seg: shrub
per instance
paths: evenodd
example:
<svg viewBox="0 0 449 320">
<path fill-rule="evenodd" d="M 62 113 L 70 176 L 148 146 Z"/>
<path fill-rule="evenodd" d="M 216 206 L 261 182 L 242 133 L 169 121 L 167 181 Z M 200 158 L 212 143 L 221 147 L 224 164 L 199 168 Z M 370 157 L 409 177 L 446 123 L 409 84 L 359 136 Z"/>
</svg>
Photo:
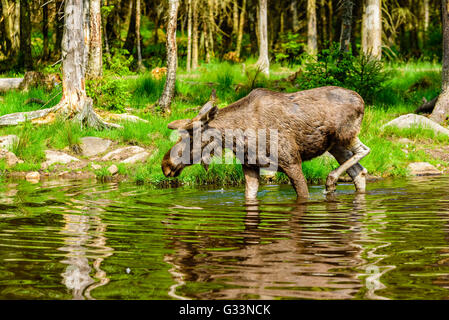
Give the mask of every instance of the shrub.
<svg viewBox="0 0 449 320">
<path fill-rule="evenodd" d="M 129 106 L 129 102 L 131 95 L 128 90 L 126 83 L 119 79 L 108 77 L 103 78 L 90 80 L 86 81 L 86 91 L 88 96 L 92 98 L 94 102 L 94 106 L 108 110 L 119 112 L 124 112 L 125 108 Z"/>
<path fill-rule="evenodd" d="M 340 52 L 338 44 L 334 44 L 328 49 L 323 50 L 318 54 L 316 59 L 311 59 L 305 65 L 303 71 L 297 79 L 298 86 L 302 89 L 310 89 L 325 86 L 338 86 L 353 90 L 357 92 L 363 97 L 366 102 L 371 103 L 378 92 L 383 89 L 383 85 L 387 78 L 383 68 L 383 64 L 379 61 L 363 55 L 356 57 L 350 52 Z"/>
</svg>

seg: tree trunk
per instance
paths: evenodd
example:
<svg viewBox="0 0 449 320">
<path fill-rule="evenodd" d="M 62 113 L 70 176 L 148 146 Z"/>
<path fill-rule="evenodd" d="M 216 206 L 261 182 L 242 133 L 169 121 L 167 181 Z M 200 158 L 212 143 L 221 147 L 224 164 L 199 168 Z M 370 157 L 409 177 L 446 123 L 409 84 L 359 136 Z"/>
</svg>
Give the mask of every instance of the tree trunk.
<svg viewBox="0 0 449 320">
<path fill-rule="evenodd" d="M 429 4 L 429 0 L 425 0 L 423 1 L 424 11 L 424 31 L 427 33 L 430 22 L 430 15 Z"/>
<path fill-rule="evenodd" d="M 109 124 L 101 120 L 93 110 L 92 99 L 87 97 L 85 87 L 86 54 L 85 53 L 86 47 L 85 42 L 89 39 L 85 39 L 84 26 L 84 11 L 83 0 L 65 0 L 65 25 L 62 44 L 62 50 L 63 62 L 62 66 L 63 80 L 63 93 L 62 98 L 59 104 L 52 108 L 28 112 L 21 112 L 7 115 L 0 117 L 0 126 L 11 125 L 15 125 L 27 121 L 31 121 L 34 123 L 48 123 L 53 121 L 59 116 L 79 122 L 80 124 L 99 129 L 110 127 L 120 127 L 120 126 Z"/>
<path fill-rule="evenodd" d="M 269 66 L 268 47 L 268 41 L 267 18 L 267 0 L 259 0 L 259 17 L 258 21 L 259 27 L 259 58 L 257 64 L 258 68 L 269 78 L 269 70 L 270 64 Z"/>
<path fill-rule="evenodd" d="M 54 28 L 56 34 L 55 45 L 53 54 L 56 56 L 60 57 L 61 53 L 61 47 L 64 29 L 65 18 L 63 10 L 63 1 L 61 0 L 56 0 L 55 4 L 56 6 L 56 12 Z"/>
<path fill-rule="evenodd" d="M 44 4 L 42 8 L 43 19 L 42 22 L 43 43 L 43 53 L 42 58 L 44 61 L 48 59 L 49 55 L 49 51 L 48 53 L 49 48 L 48 43 L 49 45 L 49 40 L 48 35 L 49 37 L 48 30 L 48 15 L 49 11 L 48 8 L 48 4 Z"/>
<path fill-rule="evenodd" d="M 240 58 L 242 44 L 244 28 L 245 21 L 246 7 L 246 0 L 243 0 L 242 7 L 240 14 L 239 28 L 238 32 L 236 50 L 236 54 L 237 58 Z"/>
<path fill-rule="evenodd" d="M 297 0 L 293 0 L 291 3 L 292 21 L 292 26 L 293 32 L 297 32 L 299 29 L 298 10 L 298 4 Z"/>
<path fill-rule="evenodd" d="M 212 0 L 208 0 L 209 11 L 209 21 L 208 19 L 209 26 L 207 27 L 208 31 L 206 34 L 207 37 L 209 42 L 208 47 L 209 45 L 209 55 L 210 57 L 214 56 L 214 35 L 216 31 L 215 28 L 214 11 L 216 11 L 216 9 L 213 5 L 217 3 Z"/>
<path fill-rule="evenodd" d="M 198 49 L 199 51 L 198 44 L 199 39 L 198 34 L 198 24 L 199 26 L 198 19 L 198 0 L 192 0 L 193 20 L 193 34 L 192 55 L 192 69 L 194 70 L 198 68 Z"/>
<path fill-rule="evenodd" d="M 97 78 L 102 76 L 102 30 L 101 7 L 101 0 L 91 0 L 90 9 L 90 41 L 88 61 L 87 71 L 86 78 L 90 79 Z"/>
<path fill-rule="evenodd" d="M 353 0 L 344 0 L 342 8 L 343 9 L 342 18 L 341 30 L 340 43 L 340 51 L 345 52 L 349 52 L 351 47 L 351 38 L 353 10 L 353 4 L 354 6 Z"/>
<path fill-rule="evenodd" d="M 162 95 L 157 104 L 163 112 L 170 112 L 170 108 L 172 100 L 175 94 L 176 77 L 177 61 L 177 46 L 176 39 L 177 19 L 177 15 L 179 4 L 179 0 L 169 0 L 169 14 L 167 28 L 167 39 L 166 43 L 167 53 L 167 76 L 164 88 Z"/>
<path fill-rule="evenodd" d="M 232 29 L 233 34 L 238 35 L 239 23 L 239 15 L 238 0 L 233 0 L 233 31 Z"/>
<path fill-rule="evenodd" d="M 187 62 L 186 66 L 187 72 L 190 72 L 192 68 L 192 0 L 188 0 L 188 14 L 187 33 L 188 40 L 187 49 Z"/>
<path fill-rule="evenodd" d="M 329 41 L 331 44 L 334 39 L 333 16 L 334 15 L 333 10 L 333 4 L 332 0 L 328 0 L 328 25 L 328 33 Z"/>
<path fill-rule="evenodd" d="M 123 48 L 127 50 L 130 54 L 133 54 L 134 46 L 135 48 L 136 34 L 136 9 L 135 11 L 136 4 L 136 0 L 131 0 L 130 2 L 131 10 L 131 15 L 129 20 L 129 24 L 127 37 L 123 46 Z"/>
<path fill-rule="evenodd" d="M 307 52 L 310 55 L 314 56 L 316 55 L 318 50 L 317 39 L 317 29 L 316 6 L 316 0 L 308 0 L 307 3 L 307 21 L 308 21 Z"/>
<path fill-rule="evenodd" d="M 320 12 L 321 18 L 320 16 L 321 22 L 321 27 L 322 33 L 321 31 L 322 37 L 321 35 L 322 42 L 323 44 L 327 42 L 328 40 L 328 36 L 327 32 L 328 30 L 326 8 L 326 0 L 321 0 L 320 9 L 321 14 Z"/>
<path fill-rule="evenodd" d="M 442 4 L 441 4 L 443 27 L 443 57 L 442 80 L 442 92 L 439 97 L 434 110 L 430 118 L 434 121 L 438 123 L 442 123 L 448 118 L 449 114 L 449 10 L 449 0 L 441 0 Z"/>
<path fill-rule="evenodd" d="M 211 54 L 209 36 L 209 30 L 208 26 L 210 26 L 210 24 L 208 22 L 208 17 L 205 17 L 204 14 L 202 18 L 203 24 L 203 34 L 205 38 L 204 42 L 205 50 L 205 60 L 206 64 L 209 64 L 211 59 Z"/>
<path fill-rule="evenodd" d="M 137 70 L 140 72 L 144 72 L 145 68 L 143 64 L 142 54 L 141 43 L 141 31 L 140 33 L 141 27 L 141 0 L 136 0 L 136 28 L 135 26 L 136 31 L 136 35 L 137 55 Z"/>
<path fill-rule="evenodd" d="M 19 58 L 18 63 L 19 67 L 23 68 L 26 70 L 31 70 L 33 67 L 32 55 L 31 50 L 31 27 L 30 8 L 28 0 L 20 0 L 20 47 Z"/>
<path fill-rule="evenodd" d="M 363 17 L 363 27 L 362 44 L 363 54 L 371 56 L 374 58 L 380 60 L 382 55 L 382 39 L 381 4 L 381 0 L 366 0 L 365 5 L 365 11 Z"/>
</svg>

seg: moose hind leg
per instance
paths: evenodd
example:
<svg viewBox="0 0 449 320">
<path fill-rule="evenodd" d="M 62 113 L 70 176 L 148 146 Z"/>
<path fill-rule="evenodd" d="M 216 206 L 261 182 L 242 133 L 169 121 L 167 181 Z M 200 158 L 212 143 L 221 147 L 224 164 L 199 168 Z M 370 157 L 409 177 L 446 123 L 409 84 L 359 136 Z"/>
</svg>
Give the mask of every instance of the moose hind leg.
<svg viewBox="0 0 449 320">
<path fill-rule="evenodd" d="M 365 192 L 366 188 L 366 178 L 367 170 L 359 163 L 357 163 L 351 167 L 346 171 L 353 181 L 357 192 Z M 335 146 L 329 151 L 338 162 L 341 165 L 353 156 L 352 152 L 340 146 Z"/>
<path fill-rule="evenodd" d="M 259 185 L 259 175 L 260 177 L 259 169 L 246 166 L 243 166 L 243 170 L 245 178 L 245 198 L 248 200 L 252 200 L 257 198 L 257 194 Z"/>
<path fill-rule="evenodd" d="M 334 192 L 336 189 L 336 183 L 339 177 L 346 171 L 356 164 L 370 153 L 370 148 L 366 147 L 357 137 L 349 149 L 353 154 L 350 158 L 340 165 L 340 167 L 330 173 L 327 178 L 326 185 L 326 192 Z M 359 184 L 359 188 L 364 188 L 363 184 L 364 184 L 363 180 L 357 178 L 357 182 L 355 181 L 353 182 Z"/>
</svg>

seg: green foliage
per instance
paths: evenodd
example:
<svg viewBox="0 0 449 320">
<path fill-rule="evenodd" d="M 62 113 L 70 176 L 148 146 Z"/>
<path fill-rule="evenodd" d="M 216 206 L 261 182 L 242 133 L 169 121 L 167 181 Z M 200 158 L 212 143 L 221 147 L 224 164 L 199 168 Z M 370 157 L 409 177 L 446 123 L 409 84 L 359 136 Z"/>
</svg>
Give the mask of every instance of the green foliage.
<svg viewBox="0 0 449 320">
<path fill-rule="evenodd" d="M 86 81 L 86 89 L 87 95 L 93 99 L 95 106 L 101 108 L 121 113 L 125 111 L 125 108 L 129 106 L 129 102 L 131 95 L 125 82 L 120 79 L 111 77 L 105 77 L 103 78 L 95 79 Z"/>
<path fill-rule="evenodd" d="M 129 53 L 126 49 L 116 48 L 112 48 L 110 53 L 105 53 L 103 56 L 103 64 L 105 68 L 105 74 L 110 75 L 123 76 L 132 74 L 131 70 L 131 66 L 134 60 L 133 56 L 129 54 Z"/>
<path fill-rule="evenodd" d="M 275 57 L 276 61 L 282 64 L 286 63 L 290 66 L 301 63 L 301 53 L 303 52 L 305 45 L 304 38 L 298 33 L 292 33 L 290 32 L 281 36 L 280 47 L 275 50 Z"/>
<path fill-rule="evenodd" d="M 353 90 L 357 92 L 364 98 L 367 103 L 371 103 L 378 92 L 382 90 L 387 77 L 383 69 L 383 64 L 377 60 L 361 55 L 357 57 L 350 52 L 340 52 L 339 45 L 335 43 L 328 49 L 324 49 L 318 54 L 316 59 L 312 59 L 305 64 L 303 71 L 297 80 L 300 89 L 310 89 L 325 86 L 338 86 Z"/>
</svg>

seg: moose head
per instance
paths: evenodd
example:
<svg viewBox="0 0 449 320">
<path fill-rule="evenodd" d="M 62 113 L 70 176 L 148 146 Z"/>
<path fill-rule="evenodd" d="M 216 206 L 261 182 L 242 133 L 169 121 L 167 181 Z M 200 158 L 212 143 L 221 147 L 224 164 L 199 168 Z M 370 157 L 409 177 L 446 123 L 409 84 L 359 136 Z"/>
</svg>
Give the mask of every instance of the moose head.
<svg viewBox="0 0 449 320">
<path fill-rule="evenodd" d="M 204 163 L 201 158 L 201 150 L 209 143 L 196 137 L 196 133 L 200 133 L 208 127 L 209 122 L 215 118 L 218 112 L 218 109 L 215 105 L 215 89 L 212 93 L 210 101 L 203 106 L 197 116 L 192 119 L 184 119 L 174 121 L 168 124 L 168 129 L 177 130 L 180 136 L 177 142 L 164 156 L 161 167 L 163 172 L 166 177 L 175 177 L 179 176 L 184 168 L 190 165 L 201 162 L 207 170 L 207 164 Z M 199 159 L 196 155 L 200 155 Z"/>
</svg>

